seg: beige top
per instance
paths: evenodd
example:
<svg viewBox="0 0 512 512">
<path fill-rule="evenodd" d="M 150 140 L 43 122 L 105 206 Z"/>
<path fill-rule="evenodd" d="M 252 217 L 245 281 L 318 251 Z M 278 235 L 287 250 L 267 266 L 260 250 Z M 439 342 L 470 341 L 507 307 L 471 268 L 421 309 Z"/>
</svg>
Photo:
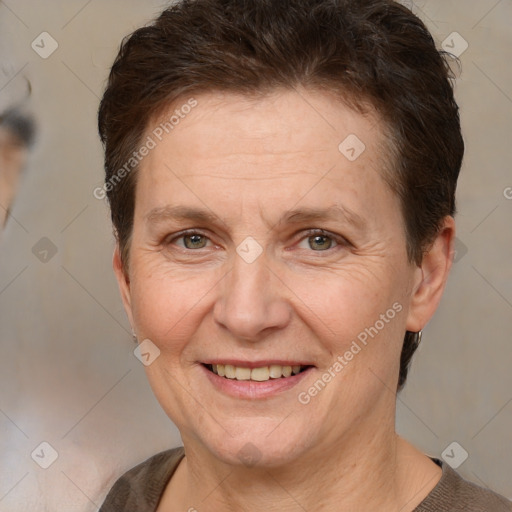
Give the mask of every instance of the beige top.
<svg viewBox="0 0 512 512">
<path fill-rule="evenodd" d="M 120 477 L 109 492 L 99 512 L 155 512 L 167 484 L 184 455 L 184 447 L 179 447 L 159 453 L 133 468 Z M 425 499 L 412 512 L 512 512 L 512 502 L 492 492 L 465 480 L 448 465 L 437 459 L 431 459 L 442 468 L 442 476 L 438 483 Z"/>
</svg>

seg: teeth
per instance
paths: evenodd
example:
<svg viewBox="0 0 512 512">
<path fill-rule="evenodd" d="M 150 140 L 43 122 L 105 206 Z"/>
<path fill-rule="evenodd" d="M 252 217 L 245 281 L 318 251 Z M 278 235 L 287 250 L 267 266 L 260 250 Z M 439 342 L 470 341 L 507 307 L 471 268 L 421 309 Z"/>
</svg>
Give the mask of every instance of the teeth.
<svg viewBox="0 0 512 512">
<path fill-rule="evenodd" d="M 231 365 L 225 365 L 225 377 L 232 379 L 235 379 L 236 376 L 235 371 L 235 367 Z"/>
<path fill-rule="evenodd" d="M 251 369 L 247 368 L 240 367 L 236 367 L 235 370 L 235 376 L 236 380 L 250 380 L 251 378 Z"/>
<path fill-rule="evenodd" d="M 269 380 L 270 376 L 269 369 L 268 367 L 263 367 L 259 368 L 253 368 L 251 371 L 251 380 L 258 381 L 265 381 Z"/>
<path fill-rule="evenodd" d="M 271 378 L 280 378 L 282 375 L 282 371 L 283 367 L 278 365 L 271 365 L 269 368 L 269 374 Z"/>
<path fill-rule="evenodd" d="M 294 375 L 299 374 L 302 368 L 300 365 L 292 366 L 287 366 L 273 365 L 255 368 L 237 367 L 230 365 L 215 364 L 211 365 L 212 371 L 220 376 L 241 381 L 245 381 L 249 380 L 262 382 L 283 377 L 289 377 L 293 374 Z"/>
</svg>

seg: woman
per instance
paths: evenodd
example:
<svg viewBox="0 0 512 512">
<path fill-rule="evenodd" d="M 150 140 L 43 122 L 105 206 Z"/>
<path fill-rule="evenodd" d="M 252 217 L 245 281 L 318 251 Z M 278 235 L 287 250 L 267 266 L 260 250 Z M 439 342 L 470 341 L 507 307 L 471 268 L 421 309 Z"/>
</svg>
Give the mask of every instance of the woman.
<svg viewBox="0 0 512 512">
<path fill-rule="evenodd" d="M 185 446 L 156 455 L 118 479 L 100 510 L 181 511 L 261 510 L 496 511 L 512 510 L 506 499 L 467 482 L 442 461 L 429 457 L 395 434 L 395 402 L 423 329 L 438 306 L 452 264 L 456 183 L 464 150 L 457 107 L 449 81 L 449 68 L 423 24 L 405 8 L 389 0 L 265 0 L 186 0 L 164 11 L 152 25 L 135 31 L 123 44 L 113 66 L 99 112 L 99 130 L 105 149 L 106 186 L 117 242 L 113 263 L 123 300 L 153 392 L 180 432 Z"/>
</svg>

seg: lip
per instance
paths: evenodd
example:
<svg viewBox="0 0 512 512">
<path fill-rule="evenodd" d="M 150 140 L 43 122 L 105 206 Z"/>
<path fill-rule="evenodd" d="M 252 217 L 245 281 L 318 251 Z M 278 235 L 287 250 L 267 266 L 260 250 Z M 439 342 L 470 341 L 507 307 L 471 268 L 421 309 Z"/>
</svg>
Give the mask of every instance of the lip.
<svg viewBox="0 0 512 512">
<path fill-rule="evenodd" d="M 286 378 L 272 379 L 262 382 L 246 380 L 247 381 L 240 381 L 219 376 L 206 368 L 205 364 L 232 364 L 235 366 L 243 366 L 252 368 L 262 366 L 268 366 L 271 364 L 280 364 L 288 366 L 293 366 L 288 362 L 284 364 L 275 361 L 269 362 L 253 362 L 249 367 L 249 363 L 240 361 L 233 363 L 229 359 L 229 362 L 215 362 L 199 364 L 200 369 L 215 389 L 222 393 L 235 398 L 252 400 L 270 398 L 282 393 L 290 390 L 296 386 L 314 370 L 315 366 L 310 366 L 305 370 L 298 374 Z"/>
<path fill-rule="evenodd" d="M 226 359 L 220 360 L 216 359 L 214 360 L 208 360 L 200 361 L 202 364 L 209 365 L 219 364 L 224 365 L 230 365 L 239 367 L 250 368 L 252 369 L 261 367 L 274 365 L 285 366 L 315 366 L 309 362 L 299 361 L 269 360 L 249 361 L 230 359 Z"/>
</svg>

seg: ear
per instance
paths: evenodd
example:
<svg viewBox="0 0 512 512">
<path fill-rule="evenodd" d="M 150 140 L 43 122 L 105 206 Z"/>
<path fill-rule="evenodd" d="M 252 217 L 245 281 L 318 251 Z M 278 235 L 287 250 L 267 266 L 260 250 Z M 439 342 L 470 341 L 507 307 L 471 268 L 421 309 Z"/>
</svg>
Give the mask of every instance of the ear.
<svg viewBox="0 0 512 512">
<path fill-rule="evenodd" d="M 454 254 L 455 230 L 455 222 L 452 216 L 446 216 L 435 240 L 428 251 L 423 257 L 421 265 L 416 268 L 414 275 L 414 282 L 406 327 L 408 331 L 417 332 L 423 329 L 435 312 L 440 302 L 452 265 Z"/>
<path fill-rule="evenodd" d="M 134 326 L 131 305 L 131 294 L 129 277 L 123 265 L 120 252 L 119 244 L 117 242 L 113 256 L 113 268 L 118 284 L 123 304 L 131 326 Z"/>
</svg>

